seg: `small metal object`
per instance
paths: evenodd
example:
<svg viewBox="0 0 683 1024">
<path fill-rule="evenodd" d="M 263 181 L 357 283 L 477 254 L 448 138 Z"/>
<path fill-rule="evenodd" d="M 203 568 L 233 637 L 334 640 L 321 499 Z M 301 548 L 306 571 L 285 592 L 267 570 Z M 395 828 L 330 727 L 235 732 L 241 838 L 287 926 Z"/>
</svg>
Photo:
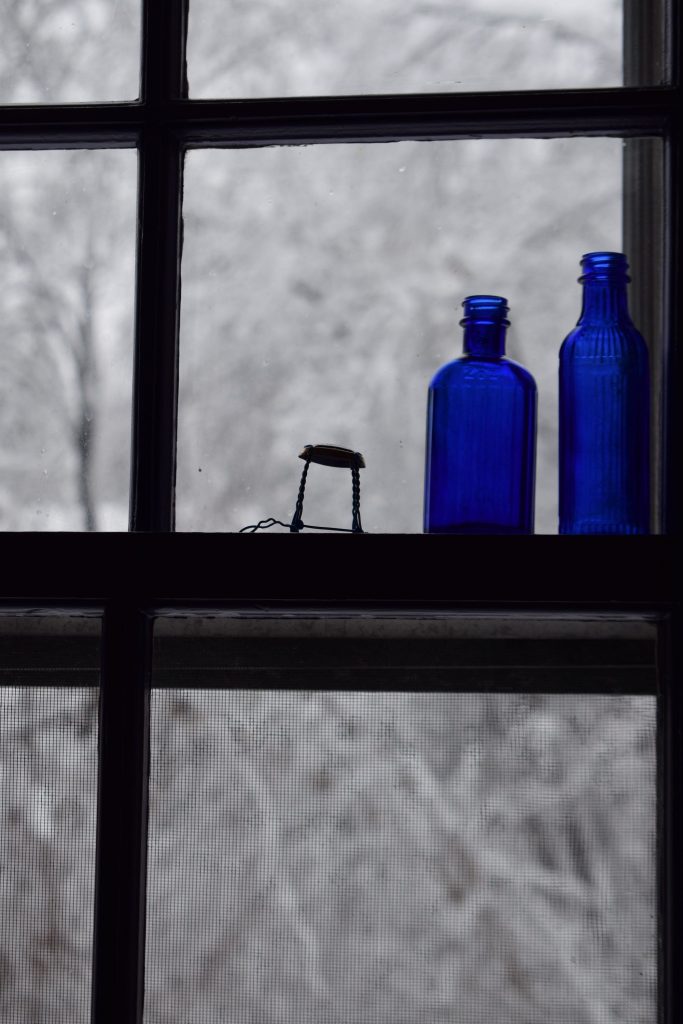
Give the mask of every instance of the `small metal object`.
<svg viewBox="0 0 683 1024">
<path fill-rule="evenodd" d="M 262 520 L 257 524 L 243 528 L 240 532 L 255 532 L 259 529 L 265 529 L 275 525 L 289 526 L 290 532 L 297 533 L 306 528 L 339 532 L 363 533 L 360 512 L 360 481 L 359 470 L 366 465 L 362 454 L 354 450 L 333 445 L 305 445 L 299 456 L 305 463 L 300 482 L 294 514 L 290 525 L 273 518 Z M 351 470 L 352 480 L 352 524 L 351 528 L 317 526 L 304 523 L 302 517 L 306 480 L 311 463 L 337 468 L 346 468 Z"/>
</svg>

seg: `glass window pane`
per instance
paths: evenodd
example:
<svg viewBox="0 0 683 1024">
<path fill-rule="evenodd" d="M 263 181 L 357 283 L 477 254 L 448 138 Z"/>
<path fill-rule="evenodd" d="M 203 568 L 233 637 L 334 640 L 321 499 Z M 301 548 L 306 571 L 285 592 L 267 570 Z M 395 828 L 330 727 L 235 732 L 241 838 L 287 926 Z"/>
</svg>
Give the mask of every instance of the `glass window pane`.
<svg viewBox="0 0 683 1024">
<path fill-rule="evenodd" d="M 0 270 L 3 282 L 0 305 L 3 340 L 0 358 L 0 424 L 3 439 L 0 454 L 0 528 L 7 530 L 118 530 L 127 528 L 133 325 L 137 157 L 131 150 L 4 152 L 0 158 Z"/>
<path fill-rule="evenodd" d="M 150 1024 L 229 1020 L 271 1022 L 455 1022 L 487 1024 L 494 1020 L 571 1024 L 632 1023 L 654 1019 L 656 1011 L 655 870 L 655 698 L 649 697 L 250 691 L 178 691 L 153 691 L 145 1021 Z"/>
<path fill-rule="evenodd" d="M 55 636 L 53 620 L 45 637 L 33 622 L 22 636 L 8 635 L 7 621 L 0 622 L 0 876 L 0 1017 L 5 1024 L 63 1021 L 85 1024 L 90 1020 L 97 788 L 98 635 Z"/>
<path fill-rule="evenodd" d="M 0 0 L 0 104 L 21 103 L 63 103 L 129 100 L 137 99 L 139 92 L 139 58 L 141 13 L 140 0 L 111 0 L 94 3 L 90 0 Z"/>
<path fill-rule="evenodd" d="M 513 6 L 508 0 L 433 0 L 428 4 L 409 0 L 342 0 L 301 0 L 294 6 L 286 0 L 269 0 L 256 4 L 238 0 L 191 0 L 187 56 L 191 96 L 198 98 L 401 93 L 619 86 L 622 82 L 622 0 L 517 0 Z"/>
<path fill-rule="evenodd" d="M 181 332 L 178 475 L 178 529 L 234 531 L 270 516 L 288 522 L 293 513 L 302 464 L 296 457 L 305 444 L 334 443 L 362 451 L 368 467 L 360 472 L 363 527 L 370 532 L 420 532 L 422 528 L 426 394 L 433 373 L 462 352 L 461 301 L 468 294 L 494 293 L 509 299 L 511 323 L 506 353 L 533 373 L 539 389 L 536 531 L 557 532 L 557 384 L 559 347 L 580 312 L 579 259 L 585 251 L 622 248 L 622 140 L 615 139 L 414 142 L 196 151 L 188 154 L 184 198 L 185 230 Z M 351 526 L 350 474 L 313 466 L 307 487 L 304 521 L 331 526 Z"/>
</svg>

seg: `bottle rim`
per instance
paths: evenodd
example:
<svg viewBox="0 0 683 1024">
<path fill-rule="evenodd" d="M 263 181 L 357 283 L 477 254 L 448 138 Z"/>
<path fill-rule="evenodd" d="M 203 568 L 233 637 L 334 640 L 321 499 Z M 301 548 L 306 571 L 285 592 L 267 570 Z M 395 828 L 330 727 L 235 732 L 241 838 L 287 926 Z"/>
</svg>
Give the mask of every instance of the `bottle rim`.
<svg viewBox="0 0 683 1024">
<path fill-rule="evenodd" d="M 462 303 L 465 315 L 460 321 L 460 325 L 464 326 L 473 321 L 497 323 L 508 326 L 510 322 L 507 318 L 509 308 L 507 299 L 501 296 L 484 294 L 466 296 Z"/>
<path fill-rule="evenodd" d="M 625 253 L 607 251 L 588 252 L 583 255 L 580 262 L 583 272 L 578 279 L 580 284 L 588 279 L 603 278 L 617 276 L 628 282 L 632 279 L 628 274 L 629 265 Z"/>
</svg>

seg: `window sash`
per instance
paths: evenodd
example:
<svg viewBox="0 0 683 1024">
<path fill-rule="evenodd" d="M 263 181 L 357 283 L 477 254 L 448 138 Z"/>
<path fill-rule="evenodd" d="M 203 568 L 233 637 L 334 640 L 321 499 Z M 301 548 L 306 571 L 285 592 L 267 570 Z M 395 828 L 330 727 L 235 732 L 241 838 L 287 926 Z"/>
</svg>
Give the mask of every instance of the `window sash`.
<svg viewBox="0 0 683 1024">
<path fill-rule="evenodd" d="M 129 528 L 133 531 L 173 531 L 175 524 L 175 462 L 177 427 L 178 352 L 183 163 L 187 148 L 455 139 L 490 137 L 533 138 L 605 135 L 630 140 L 625 163 L 627 179 L 637 189 L 651 189 L 658 179 L 663 179 L 662 220 L 666 260 L 664 265 L 636 257 L 634 308 L 649 337 L 674 337 L 683 319 L 676 282 L 680 263 L 679 147 L 678 124 L 679 88 L 672 86 L 645 88 L 637 86 L 619 89 L 443 95 L 241 101 L 192 101 L 173 93 L 128 104 L 0 108 L 0 146 L 21 148 L 137 146 L 139 153 L 137 278 Z M 625 211 L 626 236 L 636 254 L 659 248 L 659 226 L 640 217 L 636 199 Z M 660 490 L 665 496 L 659 518 L 665 531 L 678 521 L 677 471 L 665 452 L 654 464 L 663 466 Z M 652 137 L 664 140 L 663 167 L 653 167 L 639 157 L 638 138 Z M 657 354 L 653 366 L 666 365 L 662 380 L 672 389 L 678 368 L 675 351 Z M 653 432 L 673 439 L 681 419 L 674 420 L 675 405 L 662 396 L 665 429 Z M 655 309 L 651 296 L 664 295 L 664 309 Z"/>
<path fill-rule="evenodd" d="M 0 148 L 137 147 L 140 153 L 139 220 L 130 525 L 129 536 L 7 535 L 0 537 L 3 577 L 0 601 L 27 609 L 104 603 L 102 655 L 93 1021 L 97 1024 L 142 1021 L 149 716 L 153 612 L 163 606 L 226 607 L 232 601 L 270 599 L 287 609 L 295 599 L 376 608 L 383 602 L 468 609 L 576 609 L 589 616 L 606 609 L 665 614 L 659 649 L 660 720 L 659 724 L 661 1020 L 670 1024 L 683 1017 L 683 997 L 677 960 L 683 916 L 683 889 L 676 866 L 683 862 L 679 807 L 683 770 L 679 749 L 683 698 L 679 687 L 682 619 L 671 567 L 679 552 L 681 405 L 668 397 L 682 392 L 680 348 L 672 344 L 664 356 L 667 393 L 663 394 L 662 520 L 669 537 L 627 538 L 623 552 L 616 538 L 529 538 L 519 538 L 443 539 L 438 556 L 425 557 L 427 538 L 387 537 L 364 538 L 356 561 L 334 546 L 336 538 L 317 537 L 311 559 L 286 538 L 246 538 L 226 536 L 150 537 L 146 531 L 170 532 L 174 527 L 175 446 L 178 375 L 178 304 L 180 275 L 182 162 L 187 147 L 486 137 L 540 137 L 570 135 L 656 136 L 664 141 L 663 200 L 662 337 L 683 337 L 683 162 L 681 158 L 680 5 L 666 1 L 670 53 L 660 57 L 673 85 L 650 88 L 631 82 L 624 89 L 579 91 L 248 101 L 194 101 L 187 99 L 184 46 L 189 0 L 143 0 L 141 98 L 138 103 L 0 108 Z M 649 25 L 646 0 L 626 0 L 627 44 L 640 17 Z"/>
<path fill-rule="evenodd" d="M 140 99 L 138 103 L 0 107 L 0 147 L 137 146 L 140 154 L 139 189 L 139 223 L 130 510 L 129 524 L 132 531 L 173 531 L 178 379 L 178 308 L 180 272 L 182 167 L 184 151 L 191 146 L 222 146 L 487 137 L 541 137 L 571 135 L 656 136 L 665 141 L 664 167 L 653 172 L 627 156 L 626 175 L 649 188 L 656 173 L 663 175 L 664 272 L 642 260 L 641 287 L 633 297 L 644 326 L 656 329 L 659 314 L 643 296 L 663 293 L 662 330 L 651 336 L 678 337 L 683 320 L 677 283 L 680 278 L 680 150 L 678 62 L 679 43 L 678 4 L 664 0 L 662 17 L 653 17 L 652 6 L 640 0 L 625 0 L 625 89 L 299 99 L 194 101 L 187 99 L 185 50 L 189 0 L 169 0 L 163 5 L 144 0 Z M 665 496 L 656 513 L 666 531 L 679 522 L 680 496 L 679 476 L 666 449 L 655 458 L 657 491 Z M 681 427 L 675 403 L 662 395 L 663 435 L 677 451 Z M 626 236 L 647 253 L 652 243 L 634 209 L 626 210 Z M 681 373 L 676 352 L 664 353 L 664 376 L 670 393 Z M 642 88 L 638 82 L 662 75 L 674 85 Z"/>
</svg>

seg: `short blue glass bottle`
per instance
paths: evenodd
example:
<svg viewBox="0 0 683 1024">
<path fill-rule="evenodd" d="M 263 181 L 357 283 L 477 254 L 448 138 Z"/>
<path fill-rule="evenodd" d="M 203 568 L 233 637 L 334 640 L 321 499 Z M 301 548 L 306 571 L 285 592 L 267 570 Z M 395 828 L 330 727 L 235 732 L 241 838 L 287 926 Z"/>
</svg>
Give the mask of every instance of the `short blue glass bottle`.
<svg viewBox="0 0 683 1024">
<path fill-rule="evenodd" d="M 498 296 L 478 295 L 464 299 L 464 355 L 440 369 L 431 382 L 428 398 L 424 524 L 425 533 L 472 534 L 529 534 L 533 532 L 537 401 L 536 383 L 526 369 L 505 357 L 506 330 L 509 325 L 507 299 Z"/>
<path fill-rule="evenodd" d="M 649 370 L 647 345 L 630 318 L 627 299 L 628 263 L 623 253 L 595 252 L 582 256 L 583 304 L 577 327 L 566 337 L 560 350 L 559 497 L 559 533 L 564 534 L 647 534 L 649 530 Z"/>
</svg>

